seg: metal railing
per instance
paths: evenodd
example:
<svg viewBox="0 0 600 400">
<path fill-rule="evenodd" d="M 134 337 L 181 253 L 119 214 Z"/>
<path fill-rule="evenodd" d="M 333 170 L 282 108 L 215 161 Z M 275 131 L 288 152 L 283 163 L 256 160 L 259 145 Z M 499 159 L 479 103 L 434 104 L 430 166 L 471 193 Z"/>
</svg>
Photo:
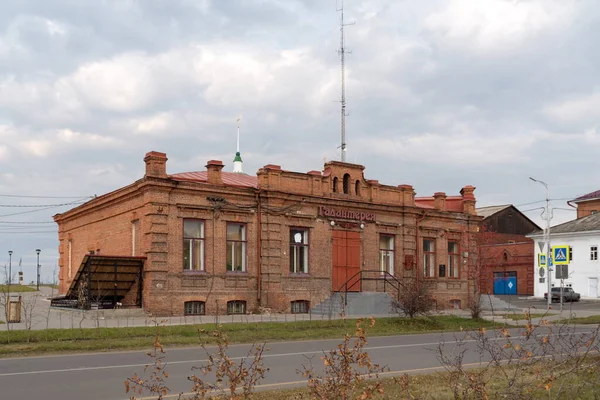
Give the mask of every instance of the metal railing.
<svg viewBox="0 0 600 400">
<path fill-rule="evenodd" d="M 362 284 L 363 281 L 383 281 L 384 293 L 387 292 L 387 285 L 389 285 L 396 290 L 396 296 L 398 301 L 400 295 L 400 291 L 403 286 L 401 282 L 394 276 L 387 271 L 375 270 L 360 270 L 349 278 L 346 281 L 343 285 L 341 285 L 338 292 L 344 292 L 344 305 L 347 305 L 348 292 L 358 283 Z M 367 276 L 363 276 L 366 274 L 375 274 L 375 277 Z"/>
</svg>

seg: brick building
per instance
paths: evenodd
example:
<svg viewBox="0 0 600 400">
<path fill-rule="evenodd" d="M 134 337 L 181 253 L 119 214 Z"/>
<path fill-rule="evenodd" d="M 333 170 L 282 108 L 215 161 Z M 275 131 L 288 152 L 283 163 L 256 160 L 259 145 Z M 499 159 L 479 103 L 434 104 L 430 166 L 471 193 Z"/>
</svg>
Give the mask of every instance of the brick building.
<svg viewBox="0 0 600 400">
<path fill-rule="evenodd" d="M 364 166 L 333 161 L 325 164 L 323 170 L 304 173 L 286 171 L 275 165 L 266 165 L 254 175 L 225 172 L 221 161 L 209 161 L 204 171 L 167 175 L 166 154 L 150 151 L 145 157 L 146 172 L 142 179 L 54 217 L 59 227 L 60 293 L 73 300 L 82 290 L 97 291 L 98 295 L 127 305 L 142 304 L 145 310 L 156 315 L 235 313 L 255 312 L 260 306 L 286 312 L 305 312 L 337 291 L 381 291 L 388 284 L 401 283 L 408 279 L 423 279 L 430 286 L 439 308 L 465 304 L 473 287 L 468 271 L 476 244 L 475 237 L 480 220 L 475 211 L 474 186 L 465 186 L 457 197 L 435 192 L 434 196 L 417 198 L 411 185 L 388 186 L 363 177 Z"/>
<path fill-rule="evenodd" d="M 502 205 L 477 208 L 477 214 L 483 218 L 479 235 L 479 254 L 482 259 L 483 271 L 480 275 L 480 293 L 503 295 L 507 294 L 530 295 L 534 293 L 535 266 L 534 259 L 534 241 L 526 235 L 540 229 L 537 225 L 512 205 Z"/>
</svg>

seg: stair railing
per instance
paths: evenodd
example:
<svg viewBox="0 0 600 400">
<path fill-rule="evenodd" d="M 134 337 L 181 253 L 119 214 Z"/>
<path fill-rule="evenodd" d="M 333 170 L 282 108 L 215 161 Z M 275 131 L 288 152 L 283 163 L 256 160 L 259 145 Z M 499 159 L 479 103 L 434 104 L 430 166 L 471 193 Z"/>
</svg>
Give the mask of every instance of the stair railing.
<svg viewBox="0 0 600 400">
<path fill-rule="evenodd" d="M 388 283 L 392 288 L 396 290 L 397 300 L 399 299 L 400 291 L 403 286 L 401 282 L 394 276 L 387 271 L 375 270 L 360 270 L 345 281 L 343 285 L 341 285 L 338 292 L 344 292 L 344 305 L 347 305 L 348 292 L 358 283 L 362 283 L 364 281 L 376 280 L 377 281 L 383 280 L 384 284 L 384 292 L 387 292 L 387 287 Z M 364 277 L 364 273 L 375 273 L 377 277 Z"/>
</svg>

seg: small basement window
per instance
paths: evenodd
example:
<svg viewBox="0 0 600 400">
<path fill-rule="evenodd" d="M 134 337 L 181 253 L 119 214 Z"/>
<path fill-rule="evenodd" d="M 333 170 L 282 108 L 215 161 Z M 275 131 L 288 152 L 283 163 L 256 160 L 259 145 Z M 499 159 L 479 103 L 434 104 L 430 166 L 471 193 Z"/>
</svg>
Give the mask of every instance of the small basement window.
<svg viewBox="0 0 600 400">
<path fill-rule="evenodd" d="M 205 302 L 201 301 L 189 301 L 184 303 L 184 315 L 205 315 Z"/>
<path fill-rule="evenodd" d="M 227 302 L 227 314 L 231 315 L 234 314 L 246 314 L 246 301 L 234 300 L 235 301 L 231 301 Z"/>
<path fill-rule="evenodd" d="M 299 314 L 308 313 L 309 311 L 309 301 L 305 300 L 299 300 L 295 301 L 291 301 L 291 313 L 294 314 Z"/>
</svg>

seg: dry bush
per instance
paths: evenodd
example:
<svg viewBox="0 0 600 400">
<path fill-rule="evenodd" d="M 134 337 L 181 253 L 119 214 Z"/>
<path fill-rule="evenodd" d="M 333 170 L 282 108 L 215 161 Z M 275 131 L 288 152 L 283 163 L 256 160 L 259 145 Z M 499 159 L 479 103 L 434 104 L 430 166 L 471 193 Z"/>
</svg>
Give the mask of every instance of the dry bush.
<svg viewBox="0 0 600 400">
<path fill-rule="evenodd" d="M 506 328 L 488 332 L 484 329 L 457 338 L 451 350 L 443 342 L 437 347 L 437 358 L 449 374 L 447 382 L 455 399 L 487 399 L 491 398 L 514 399 L 529 399 L 542 398 L 553 399 L 578 398 L 591 390 L 595 392 L 595 398 L 599 398 L 597 382 L 600 377 L 600 327 L 584 331 L 568 323 L 551 324 L 543 321 L 538 327 L 532 324 L 529 313 L 526 313 L 527 321 L 525 327 L 510 331 Z"/>
<path fill-rule="evenodd" d="M 402 288 L 397 299 L 393 300 L 391 304 L 392 311 L 402 317 L 407 316 L 413 318 L 418 315 L 428 315 L 435 309 L 435 302 L 432 297 L 427 284 L 418 280 L 413 280 L 405 283 Z"/>
<path fill-rule="evenodd" d="M 241 358 L 238 364 L 227 354 L 228 348 L 228 340 L 219 327 L 214 331 L 199 331 L 203 335 L 207 335 L 216 341 L 216 351 L 212 353 L 203 345 L 207 358 L 207 363 L 198 367 L 194 365 L 193 370 L 200 371 L 200 376 L 194 375 L 188 378 L 193 384 L 194 400 L 210 398 L 225 399 L 249 399 L 255 387 L 265 376 L 269 369 L 264 366 L 263 359 L 263 354 L 265 350 L 265 344 L 252 344 L 245 357 Z"/>
<path fill-rule="evenodd" d="M 269 369 L 263 366 L 263 354 L 266 346 L 253 344 L 247 354 L 237 364 L 228 354 L 228 340 L 219 327 L 213 331 L 200 330 L 198 334 L 207 336 L 216 343 L 216 351 L 212 354 L 205 345 L 201 345 L 206 354 L 208 362 L 200 366 L 193 366 L 192 370 L 200 371 L 200 376 L 195 374 L 187 378 L 193 383 L 191 397 L 185 397 L 180 393 L 178 399 L 189 399 L 197 400 L 209 398 L 237 400 L 250 398 L 255 387 L 265 376 Z M 153 362 L 145 366 L 144 373 L 148 377 L 141 377 L 136 374 L 125 381 L 125 387 L 126 393 L 131 393 L 131 400 L 138 399 L 145 395 L 152 396 L 160 400 L 169 394 L 170 390 L 166 384 L 169 375 L 166 369 L 166 353 L 159 339 L 161 326 L 166 321 L 154 322 L 156 326 L 156 331 L 153 350 L 147 354 Z"/>
<path fill-rule="evenodd" d="M 321 358 L 325 370 L 321 375 L 316 371 L 311 358 L 308 366 L 304 365 L 297 372 L 308 379 L 308 389 L 313 399 L 326 400 L 333 399 L 348 400 L 357 395 L 359 399 L 370 399 L 383 394 L 381 383 L 377 379 L 380 373 L 385 371 L 386 367 L 373 363 L 369 355 L 364 349 L 367 343 L 367 338 L 363 319 L 358 319 L 356 325 L 354 336 L 346 334 L 343 342 L 334 349 L 324 352 Z M 369 321 L 369 326 L 374 326 L 375 321 L 372 317 Z"/>
</svg>

